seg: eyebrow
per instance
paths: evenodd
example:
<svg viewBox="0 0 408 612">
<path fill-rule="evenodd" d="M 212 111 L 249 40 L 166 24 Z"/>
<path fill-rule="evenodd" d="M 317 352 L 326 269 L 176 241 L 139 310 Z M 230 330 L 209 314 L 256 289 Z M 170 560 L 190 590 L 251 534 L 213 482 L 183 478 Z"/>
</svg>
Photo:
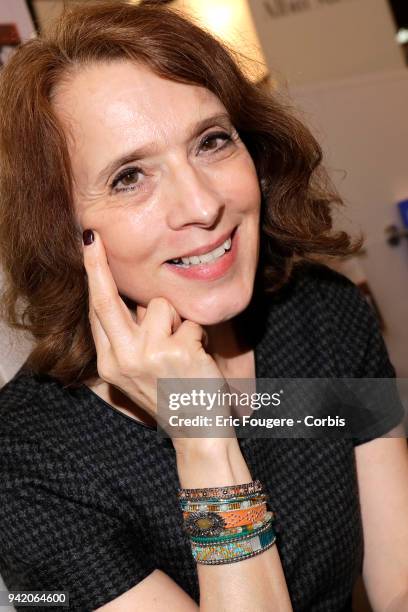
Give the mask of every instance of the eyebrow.
<svg viewBox="0 0 408 612">
<path fill-rule="evenodd" d="M 158 149 L 157 143 L 146 143 L 146 144 L 130 151 L 124 154 L 112 161 L 99 172 L 96 179 L 98 183 L 104 180 L 119 168 L 124 165 L 133 161 L 144 159 L 155 154 Z M 207 128 L 216 123 L 222 123 L 231 125 L 231 120 L 228 113 L 224 112 L 210 116 L 199 121 L 190 126 L 188 130 L 188 140 L 196 136 Z"/>
</svg>

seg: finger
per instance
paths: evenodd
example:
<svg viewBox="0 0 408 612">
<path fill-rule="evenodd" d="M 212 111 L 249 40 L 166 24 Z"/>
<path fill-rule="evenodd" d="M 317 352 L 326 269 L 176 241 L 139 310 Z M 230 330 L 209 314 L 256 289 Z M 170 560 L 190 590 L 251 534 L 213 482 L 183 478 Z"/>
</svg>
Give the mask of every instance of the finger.
<svg viewBox="0 0 408 612">
<path fill-rule="evenodd" d="M 144 314 L 142 326 L 148 328 L 150 337 L 159 341 L 160 339 L 169 337 L 178 329 L 181 324 L 181 319 L 178 313 L 172 304 L 165 297 L 157 297 L 151 299 Z"/>
<path fill-rule="evenodd" d="M 199 342 L 204 346 L 208 345 L 208 334 L 204 328 L 200 325 L 190 320 L 184 320 L 179 327 L 177 331 L 174 335 L 174 337 L 179 339 L 182 342 L 190 342 L 195 341 Z"/>
<path fill-rule="evenodd" d="M 98 233 L 93 231 L 94 241 L 83 248 L 84 264 L 88 276 L 89 299 L 90 309 L 93 308 L 102 327 L 114 351 L 126 350 L 134 340 L 133 331 L 135 324 L 126 306 L 120 296 L 108 264 L 105 250 L 101 239 Z"/>
<path fill-rule="evenodd" d="M 173 306 L 174 311 L 173 316 L 173 321 L 172 330 L 174 334 L 179 328 L 182 323 L 183 319 L 180 316 L 175 308 Z"/>
<path fill-rule="evenodd" d="M 139 326 L 142 322 L 146 313 L 147 309 L 147 308 L 141 305 L 137 305 L 136 312 L 136 321 Z"/>
<path fill-rule="evenodd" d="M 111 349 L 111 344 L 103 328 L 93 307 L 91 307 L 89 313 L 89 319 L 96 350 L 98 356 L 105 355 L 106 351 Z"/>
</svg>

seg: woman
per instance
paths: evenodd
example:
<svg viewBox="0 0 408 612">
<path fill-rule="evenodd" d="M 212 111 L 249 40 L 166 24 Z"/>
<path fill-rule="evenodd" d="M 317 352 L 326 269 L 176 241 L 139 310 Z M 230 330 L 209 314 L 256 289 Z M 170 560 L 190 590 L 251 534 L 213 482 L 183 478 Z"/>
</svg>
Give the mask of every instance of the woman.
<svg viewBox="0 0 408 612">
<path fill-rule="evenodd" d="M 2 303 L 9 324 L 31 331 L 36 343 L 25 365 L 1 391 L 2 444 L 1 573 L 9 590 L 67 591 L 72 610 L 250 610 L 350 611 L 353 585 L 361 568 L 374 609 L 400 611 L 408 608 L 407 452 L 404 438 L 373 439 L 393 430 L 402 414 L 393 413 L 364 439 L 309 439 L 166 438 L 157 437 L 156 379 L 214 379 L 221 388 L 228 378 L 297 377 L 395 377 L 374 316 L 352 283 L 327 268 L 311 263 L 315 255 L 345 255 L 359 248 L 345 233 L 331 230 L 331 207 L 337 198 L 326 188 L 318 143 L 275 96 L 261 91 L 244 77 L 225 48 L 211 36 L 169 8 L 111 2 L 86 3 L 65 14 L 48 34 L 22 45 L 1 76 L 1 256 L 7 283 Z M 211 252 L 210 261 L 194 259 Z"/>
</svg>

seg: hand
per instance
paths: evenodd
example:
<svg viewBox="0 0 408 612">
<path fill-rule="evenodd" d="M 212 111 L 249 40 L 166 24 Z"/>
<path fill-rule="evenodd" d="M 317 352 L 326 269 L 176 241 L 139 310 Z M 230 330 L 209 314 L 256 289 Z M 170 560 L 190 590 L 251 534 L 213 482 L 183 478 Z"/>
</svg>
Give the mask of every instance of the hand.
<svg viewBox="0 0 408 612">
<path fill-rule="evenodd" d="M 121 298 L 109 267 L 102 241 L 98 233 L 94 231 L 94 242 L 84 247 L 84 263 L 88 278 L 89 296 L 89 317 L 97 354 L 97 367 L 100 378 L 118 388 L 134 402 L 157 420 L 157 378 L 185 379 L 194 378 L 219 379 L 218 389 L 227 383 L 213 358 L 204 349 L 203 342 L 206 332 L 199 324 L 188 320 L 182 320 L 176 310 L 169 301 L 162 297 L 153 298 L 145 308 L 138 304 L 135 317 Z"/>
</svg>

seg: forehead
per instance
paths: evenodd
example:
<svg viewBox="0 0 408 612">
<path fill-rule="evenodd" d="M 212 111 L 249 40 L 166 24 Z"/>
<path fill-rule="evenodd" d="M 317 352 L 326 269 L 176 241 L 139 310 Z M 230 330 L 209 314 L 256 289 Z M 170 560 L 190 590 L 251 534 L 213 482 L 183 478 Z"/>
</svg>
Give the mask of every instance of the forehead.
<svg viewBox="0 0 408 612">
<path fill-rule="evenodd" d="M 129 136 L 129 130 L 142 139 L 145 131 L 150 137 L 166 138 L 171 136 L 171 132 L 181 130 L 183 125 L 190 125 L 191 120 L 203 118 L 210 111 L 226 111 L 218 97 L 205 88 L 176 82 L 159 77 L 146 66 L 128 61 L 115 61 L 108 63 L 99 63 L 77 68 L 56 88 L 53 98 L 53 104 L 57 112 L 77 138 L 80 132 L 86 137 L 90 137 L 96 130 L 115 133 L 123 138 Z"/>
</svg>

